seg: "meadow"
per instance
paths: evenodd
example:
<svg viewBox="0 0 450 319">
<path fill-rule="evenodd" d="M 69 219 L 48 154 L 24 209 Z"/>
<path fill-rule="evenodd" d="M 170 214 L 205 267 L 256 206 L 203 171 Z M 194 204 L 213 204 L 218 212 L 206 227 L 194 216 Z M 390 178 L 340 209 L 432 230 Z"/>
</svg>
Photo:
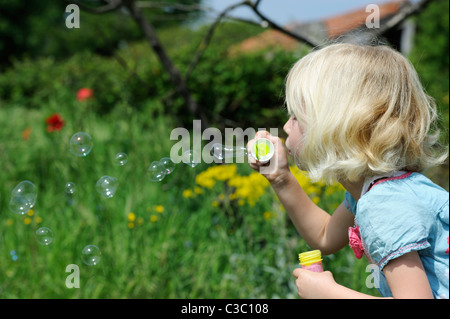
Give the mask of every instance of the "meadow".
<svg viewBox="0 0 450 319">
<path fill-rule="evenodd" d="M 144 109 L 139 111 L 126 104 L 119 105 L 106 116 L 89 112 L 90 101 L 76 102 L 75 93 L 62 104 L 53 99 L 39 109 L 31 110 L 17 105 L 0 109 L 0 124 L 1 130 L 0 151 L 2 155 L 0 181 L 0 298 L 297 298 L 292 270 L 298 266 L 298 254 L 309 249 L 304 240 L 300 238 L 264 177 L 250 169 L 246 163 L 222 165 L 202 163 L 193 168 L 180 162 L 172 173 L 159 182 L 150 181 L 146 173 L 150 163 L 168 155 L 174 142 L 168 139 L 175 123 L 161 113 Z M 355 259 L 349 247 L 338 253 L 324 258 L 324 267 L 333 272 L 337 281 L 354 289 L 376 295 L 376 289 L 366 287 L 366 261 Z M 342 201 L 343 189 L 338 185 L 327 187 L 320 183 L 313 184 L 293 166 L 294 173 L 312 199 L 326 209 L 334 209 Z M 8 208 L 11 190 L 22 180 L 32 181 L 38 189 L 37 204 L 24 215 L 12 213 Z M 94 145 L 91 153 L 84 157 L 74 156 L 69 150 L 69 139 L 77 131 L 87 132 L 92 136 Z M 104 198 L 96 190 L 96 181 L 103 175 L 115 176 L 120 184 L 113 198 Z M 88 244 L 98 245 L 102 257 L 98 264 L 90 266 L 82 262 L 81 250 Z M 36 240 L 35 231 L 41 227 L 49 227 L 54 234 L 51 245 L 41 245 Z M 64 122 L 60 130 L 47 131 L 45 121 L 57 110 Z M 66 267 L 74 264 L 79 267 L 79 288 L 70 288 L 66 281 L 71 272 Z M 113 159 L 119 151 L 128 154 L 128 162 L 122 166 L 116 164 Z M 67 182 L 75 183 L 75 193 L 67 194 L 64 187 Z"/>
</svg>

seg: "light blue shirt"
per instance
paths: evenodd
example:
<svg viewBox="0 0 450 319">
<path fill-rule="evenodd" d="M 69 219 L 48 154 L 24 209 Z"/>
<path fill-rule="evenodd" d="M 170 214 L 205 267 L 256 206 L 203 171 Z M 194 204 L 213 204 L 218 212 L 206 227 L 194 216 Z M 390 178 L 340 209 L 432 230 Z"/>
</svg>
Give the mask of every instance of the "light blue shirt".
<svg viewBox="0 0 450 319">
<path fill-rule="evenodd" d="M 449 193 L 445 190 L 432 182 L 419 172 L 395 177 L 377 183 L 356 202 L 350 193 L 345 194 L 345 204 L 347 208 L 355 217 L 355 222 L 359 227 L 365 253 L 371 263 L 377 264 L 380 270 L 379 291 L 382 296 L 393 296 L 381 269 L 391 260 L 412 251 L 417 251 L 422 262 L 435 298 L 449 298 Z"/>
</svg>

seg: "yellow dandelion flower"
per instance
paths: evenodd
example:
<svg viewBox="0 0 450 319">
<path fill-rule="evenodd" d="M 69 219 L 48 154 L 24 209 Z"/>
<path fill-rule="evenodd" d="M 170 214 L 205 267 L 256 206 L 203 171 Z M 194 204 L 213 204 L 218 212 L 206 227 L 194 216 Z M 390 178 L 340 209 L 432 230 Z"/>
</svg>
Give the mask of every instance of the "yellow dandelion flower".
<svg viewBox="0 0 450 319">
<path fill-rule="evenodd" d="M 128 218 L 129 222 L 134 222 L 136 218 L 136 215 L 132 212 L 131 211 L 128 215 Z"/>
<path fill-rule="evenodd" d="M 42 218 L 38 216 L 36 217 L 35 218 L 35 223 L 39 224 L 40 223 L 42 222 Z"/>
<path fill-rule="evenodd" d="M 264 219 L 269 220 L 273 217 L 274 217 L 274 214 L 271 212 L 267 211 L 263 213 L 263 215 Z"/>
<path fill-rule="evenodd" d="M 219 206 L 219 202 L 215 200 L 214 201 L 213 200 L 211 204 L 212 206 L 213 207 L 218 207 Z"/>
<path fill-rule="evenodd" d="M 236 174 L 237 168 L 236 164 L 233 164 L 229 165 L 222 165 L 213 167 L 217 170 L 215 171 L 216 175 L 215 178 L 220 181 L 225 181 L 229 179 Z"/>
<path fill-rule="evenodd" d="M 200 194 L 204 193 L 203 189 L 199 188 L 201 187 L 196 186 L 195 188 L 194 186 L 194 193 L 196 194 Z"/>
<path fill-rule="evenodd" d="M 162 205 L 158 205 L 154 207 L 154 208 L 156 212 L 161 214 L 162 213 L 164 212 L 164 207 Z"/>
<path fill-rule="evenodd" d="M 34 211 L 35 210 L 31 209 L 27 212 L 27 215 L 31 217 L 32 216 L 34 215 Z"/>
<path fill-rule="evenodd" d="M 187 189 L 185 190 L 184 190 L 182 195 L 183 195 L 184 198 L 188 198 L 193 197 L 193 193 L 191 189 Z"/>
<path fill-rule="evenodd" d="M 128 228 L 132 229 L 133 227 L 134 229 L 134 223 L 133 222 L 129 222 L 128 224 Z"/>
<path fill-rule="evenodd" d="M 316 196 L 315 195 L 312 199 L 313 202 L 317 205 L 320 201 L 320 197 Z"/>
<path fill-rule="evenodd" d="M 29 225 L 31 222 L 32 221 L 31 218 L 27 217 L 24 219 L 24 224 Z"/>
<path fill-rule="evenodd" d="M 158 220 L 158 216 L 154 215 L 153 214 L 150 218 L 150 221 L 153 223 L 157 221 Z"/>
</svg>

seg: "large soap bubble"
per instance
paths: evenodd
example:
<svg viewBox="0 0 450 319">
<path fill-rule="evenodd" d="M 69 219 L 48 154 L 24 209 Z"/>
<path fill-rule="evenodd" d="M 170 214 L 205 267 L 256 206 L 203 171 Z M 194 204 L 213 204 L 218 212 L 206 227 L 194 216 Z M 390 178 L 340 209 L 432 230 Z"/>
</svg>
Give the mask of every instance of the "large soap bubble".
<svg viewBox="0 0 450 319">
<path fill-rule="evenodd" d="M 36 239 L 39 244 L 44 245 L 49 245 L 52 243 L 53 239 L 53 233 L 50 228 L 44 227 L 40 227 L 40 228 L 36 230 Z"/>
<path fill-rule="evenodd" d="M 87 156 L 91 151 L 93 147 L 93 143 L 92 138 L 88 133 L 82 132 L 76 132 L 71 138 L 69 142 L 69 146 L 70 152 L 76 156 L 83 157 Z"/>
<path fill-rule="evenodd" d="M 97 181 L 96 186 L 96 188 L 99 193 L 105 198 L 109 198 L 113 197 L 117 189 L 118 185 L 118 180 L 114 177 L 107 176 L 103 176 Z"/>
<path fill-rule="evenodd" d="M 160 163 L 163 167 L 165 170 L 167 175 L 171 174 L 174 171 L 175 167 L 175 163 L 170 159 L 172 158 L 167 157 L 163 157 L 160 161 Z"/>
<path fill-rule="evenodd" d="M 85 264 L 90 266 L 97 265 L 101 259 L 101 252 L 99 248 L 95 245 L 88 245 L 83 248 L 83 249 L 81 253 L 82 257 L 82 260 Z"/>
<path fill-rule="evenodd" d="M 150 165 L 147 170 L 147 175 L 150 180 L 156 182 L 162 181 L 166 175 L 166 169 L 160 161 L 155 161 L 150 164 Z"/>
<path fill-rule="evenodd" d="M 9 209 L 13 212 L 22 215 L 26 214 L 35 204 L 37 199 L 37 189 L 35 185 L 31 182 L 27 180 L 25 180 L 16 185 L 12 191 L 10 200 L 9 205 Z"/>
</svg>

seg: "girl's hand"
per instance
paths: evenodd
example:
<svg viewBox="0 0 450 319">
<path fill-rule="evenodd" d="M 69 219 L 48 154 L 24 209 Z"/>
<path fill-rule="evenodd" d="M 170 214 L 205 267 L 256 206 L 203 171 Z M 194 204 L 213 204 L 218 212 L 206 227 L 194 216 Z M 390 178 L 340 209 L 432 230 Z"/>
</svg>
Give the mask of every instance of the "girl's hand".
<svg viewBox="0 0 450 319">
<path fill-rule="evenodd" d="M 274 144 L 275 152 L 273 156 L 269 162 L 265 164 L 260 163 L 249 154 L 249 163 L 250 167 L 259 172 L 266 177 L 269 182 L 274 185 L 282 184 L 286 181 L 288 176 L 291 175 L 287 156 L 285 148 L 281 139 L 278 137 L 270 135 L 270 133 L 266 131 L 258 131 L 255 136 L 255 138 L 249 141 L 247 145 L 247 149 L 250 154 L 251 147 L 255 140 L 259 138 L 267 138 Z"/>
<path fill-rule="evenodd" d="M 303 299 L 325 299 L 333 297 L 329 294 L 332 293 L 337 284 L 334 279 L 332 273 L 328 271 L 322 272 L 314 272 L 300 268 L 296 268 L 293 272 L 293 275 L 297 278 L 296 283 L 298 295 Z"/>
</svg>

